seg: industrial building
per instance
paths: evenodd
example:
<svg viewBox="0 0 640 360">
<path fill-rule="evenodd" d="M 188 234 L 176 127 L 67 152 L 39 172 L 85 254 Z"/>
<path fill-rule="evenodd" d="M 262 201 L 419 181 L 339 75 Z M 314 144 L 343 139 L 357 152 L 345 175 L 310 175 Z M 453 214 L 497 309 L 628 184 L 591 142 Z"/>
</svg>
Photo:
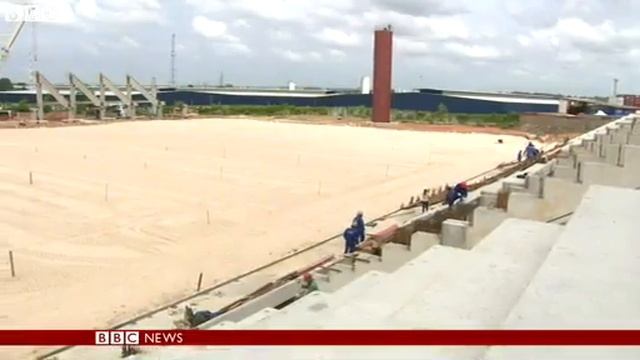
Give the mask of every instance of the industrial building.
<svg viewBox="0 0 640 360">
<path fill-rule="evenodd" d="M 405 92 L 392 92 L 391 107 L 396 110 L 417 111 L 437 111 L 439 105 L 443 104 L 452 113 L 504 114 L 511 113 L 596 113 L 599 109 L 610 115 L 619 116 L 634 112 L 639 107 L 634 102 L 627 102 L 623 105 L 606 104 L 587 99 L 560 98 L 517 94 L 443 90 L 426 88 Z M 233 87 L 183 88 L 166 88 L 158 88 L 157 99 L 167 105 L 173 105 L 178 102 L 196 106 L 219 105 L 240 105 L 251 106 L 284 105 L 314 107 L 372 107 L 372 94 L 361 94 L 358 89 L 297 89 L 292 91 L 285 88 L 237 88 Z M 16 103 L 22 101 L 36 104 L 36 92 L 31 90 L 0 91 L 0 103 Z M 112 92 L 106 92 L 107 102 L 117 102 L 118 98 Z M 140 93 L 134 91 L 134 101 L 141 102 L 145 100 Z M 68 96 L 68 90 L 61 90 L 61 94 Z"/>
</svg>

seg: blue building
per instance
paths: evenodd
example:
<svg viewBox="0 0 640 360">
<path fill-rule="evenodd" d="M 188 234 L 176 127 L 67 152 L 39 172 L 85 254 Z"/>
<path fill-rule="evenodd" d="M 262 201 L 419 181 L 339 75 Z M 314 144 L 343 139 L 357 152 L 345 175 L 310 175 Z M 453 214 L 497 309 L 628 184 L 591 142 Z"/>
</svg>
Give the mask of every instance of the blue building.
<svg viewBox="0 0 640 360">
<path fill-rule="evenodd" d="M 178 101 L 190 105 L 283 105 L 321 107 L 371 107 L 371 94 L 346 93 L 331 91 L 295 91 L 273 90 L 252 90 L 219 88 L 210 90 L 202 89 L 173 89 L 159 92 L 158 97 L 168 105 L 174 104 Z M 560 100 L 549 97 L 526 97 L 507 94 L 476 93 L 468 92 L 450 92 L 428 89 L 424 89 L 411 92 L 397 92 L 393 94 L 392 105 L 396 110 L 436 111 L 441 103 L 446 106 L 449 112 L 456 113 L 496 113 L 549 112 L 556 113 L 559 109 Z"/>
</svg>

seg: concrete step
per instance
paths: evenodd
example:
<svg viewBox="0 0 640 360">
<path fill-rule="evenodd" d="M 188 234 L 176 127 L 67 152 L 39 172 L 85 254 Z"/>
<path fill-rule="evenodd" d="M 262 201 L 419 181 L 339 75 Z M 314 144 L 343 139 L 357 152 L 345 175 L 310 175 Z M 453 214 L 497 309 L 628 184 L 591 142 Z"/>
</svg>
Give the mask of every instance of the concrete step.
<svg viewBox="0 0 640 360">
<path fill-rule="evenodd" d="M 248 325 L 249 328 L 284 328 L 291 327 L 304 328 L 308 325 L 321 322 L 323 317 L 327 310 L 342 306 L 345 302 L 360 299 L 368 294 L 371 289 L 381 286 L 381 282 L 387 277 L 392 275 L 396 278 L 407 278 L 402 274 L 408 272 L 407 270 L 392 274 L 387 274 L 377 271 L 371 271 L 357 278 L 332 294 L 323 292 L 315 292 L 308 295 L 285 308 L 275 315 L 271 317 L 265 317 Z M 432 249 L 423 254 L 411 263 L 420 264 L 433 256 L 428 254 Z M 409 253 L 404 246 L 402 249 L 405 253 Z"/>
<path fill-rule="evenodd" d="M 413 252 L 405 245 L 393 243 L 388 243 L 383 246 L 382 251 L 382 260 L 379 265 L 379 270 L 386 272 L 392 272 L 416 257 L 417 256 L 422 253 Z"/>
<path fill-rule="evenodd" d="M 490 208 L 483 206 L 479 206 L 474 210 L 472 226 L 467 229 L 467 244 L 468 248 L 473 248 L 492 231 L 501 224 L 504 220 L 508 218 L 508 214 L 504 210 L 496 208 Z"/>
<path fill-rule="evenodd" d="M 459 269 L 458 275 L 445 281 L 437 281 L 424 291 L 411 299 L 392 316 L 379 319 L 382 326 L 397 328 L 454 328 L 466 329 L 497 328 L 506 317 L 544 260 L 564 227 L 556 225 L 517 219 L 507 219 L 491 233 L 471 252 L 473 256 Z"/>
<path fill-rule="evenodd" d="M 638 239 L 637 215 L 640 211 L 640 192 L 635 190 L 598 186 L 592 186 L 588 191 L 545 261 L 502 325 L 506 329 L 538 328 L 551 329 L 640 329 L 640 289 L 637 285 L 637 280 L 640 276 L 640 243 Z M 485 359 L 573 359 L 596 358 L 601 359 L 640 358 L 640 347 L 624 348 L 600 347 L 593 352 L 594 348 L 576 347 L 505 348 L 497 347 L 489 350 Z"/>
<path fill-rule="evenodd" d="M 422 253 L 430 248 L 435 245 L 438 245 L 440 241 L 438 234 L 431 233 L 420 231 L 418 231 L 411 235 L 411 240 L 410 251 L 418 255 Z"/>
<path fill-rule="evenodd" d="M 264 308 L 236 323 L 238 328 L 245 328 L 250 325 L 259 322 L 276 314 L 280 312 L 280 311 L 274 308 Z"/>
<path fill-rule="evenodd" d="M 341 307 L 336 308 L 321 322 L 314 325 L 321 328 L 369 328 L 368 323 L 372 320 L 390 313 L 407 299 L 429 287 L 440 278 L 447 278 L 458 275 L 453 269 L 461 267 L 471 254 L 465 250 L 435 245 L 414 260 L 401 267 L 378 284 L 370 288 L 366 293 Z"/>
<path fill-rule="evenodd" d="M 357 298 L 363 293 L 383 280 L 388 274 L 377 271 L 370 271 L 354 280 L 335 292 L 329 293 L 318 291 L 310 293 L 292 304 L 284 308 L 276 315 L 266 318 L 254 323 L 250 328 L 304 328 L 304 324 L 309 323 L 313 318 L 321 319 L 324 315 L 327 309 L 338 306 Z"/>
</svg>

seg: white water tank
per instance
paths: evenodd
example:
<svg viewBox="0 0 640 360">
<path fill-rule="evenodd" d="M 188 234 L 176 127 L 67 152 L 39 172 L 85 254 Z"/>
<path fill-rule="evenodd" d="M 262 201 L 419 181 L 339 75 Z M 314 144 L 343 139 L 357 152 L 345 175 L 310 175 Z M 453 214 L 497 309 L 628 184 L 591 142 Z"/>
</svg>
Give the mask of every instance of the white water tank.
<svg viewBox="0 0 640 360">
<path fill-rule="evenodd" d="M 362 94 L 369 94 L 371 91 L 371 78 L 368 76 L 364 76 L 361 80 L 361 84 L 360 89 Z"/>
<path fill-rule="evenodd" d="M 295 83 L 290 81 L 288 84 L 288 90 L 291 91 L 295 91 L 296 89 L 296 85 Z"/>
</svg>

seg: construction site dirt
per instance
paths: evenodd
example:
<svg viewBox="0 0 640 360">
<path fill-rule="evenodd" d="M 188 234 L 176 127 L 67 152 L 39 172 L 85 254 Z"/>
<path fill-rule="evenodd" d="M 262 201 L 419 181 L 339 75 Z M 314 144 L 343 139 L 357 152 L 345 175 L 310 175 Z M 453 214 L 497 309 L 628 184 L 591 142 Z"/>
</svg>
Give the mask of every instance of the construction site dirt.
<svg viewBox="0 0 640 360">
<path fill-rule="evenodd" d="M 370 127 L 321 125 L 233 119 L 202 119 L 191 121 L 138 121 L 96 126 L 2 130 L 0 170 L 0 200 L 3 204 L 0 228 L 0 255 L 13 251 L 16 275 L 12 279 L 5 256 L 0 256 L 0 325 L 3 329 L 107 327 L 193 292 L 199 272 L 204 274 L 203 287 L 210 286 L 339 232 L 350 224 L 352 216 L 361 209 L 370 220 L 398 207 L 400 203 L 426 188 L 457 182 L 513 159 L 528 141 L 519 136 L 406 131 Z M 0 356 L 7 358 L 25 355 L 28 349 L 11 349 L 1 349 Z"/>
</svg>

